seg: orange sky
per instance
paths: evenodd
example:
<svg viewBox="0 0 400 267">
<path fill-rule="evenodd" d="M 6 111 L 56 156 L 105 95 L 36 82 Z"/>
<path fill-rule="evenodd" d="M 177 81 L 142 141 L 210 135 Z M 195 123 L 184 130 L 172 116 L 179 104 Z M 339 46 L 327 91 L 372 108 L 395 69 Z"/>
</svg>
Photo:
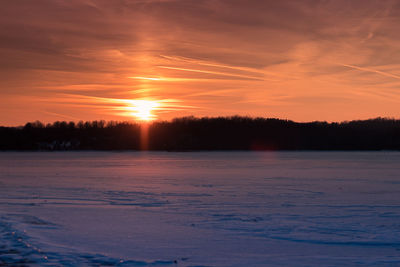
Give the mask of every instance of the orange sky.
<svg viewBox="0 0 400 267">
<path fill-rule="evenodd" d="M 19 125 L 36 120 L 47 122 L 59 120 L 133 120 L 132 111 L 136 102 L 130 100 L 156 100 L 160 104 L 153 112 L 154 118 L 163 119 L 190 115 L 201 116 L 249 115 L 305 121 L 320 120 L 337 121 L 378 117 L 400 117 L 400 30 L 400 2 L 395 0 L 289 0 L 285 1 L 229 0 L 14 0 L 1 2 L 0 13 L 0 125 Z"/>
</svg>

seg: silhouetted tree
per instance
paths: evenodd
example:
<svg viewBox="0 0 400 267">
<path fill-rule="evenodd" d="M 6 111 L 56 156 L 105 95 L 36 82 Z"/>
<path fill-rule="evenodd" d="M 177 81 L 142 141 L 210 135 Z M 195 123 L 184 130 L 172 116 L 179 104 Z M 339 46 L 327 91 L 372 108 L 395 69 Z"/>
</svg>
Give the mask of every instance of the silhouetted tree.
<svg viewBox="0 0 400 267">
<path fill-rule="evenodd" d="M 148 125 L 148 150 L 184 151 L 191 150 L 400 150 L 400 120 L 380 118 L 337 123 L 317 122 L 299 123 L 288 120 L 265 118 L 254 118 L 234 116 L 234 117 L 200 118 L 190 117 L 178 118 L 169 122 L 163 121 L 155 122 Z M 38 121 L 26 123 L 23 127 L 0 127 L 0 150 L 141 150 L 141 125 L 137 123 L 119 122 L 112 121 L 72 122 L 59 121 L 45 125 Z"/>
</svg>

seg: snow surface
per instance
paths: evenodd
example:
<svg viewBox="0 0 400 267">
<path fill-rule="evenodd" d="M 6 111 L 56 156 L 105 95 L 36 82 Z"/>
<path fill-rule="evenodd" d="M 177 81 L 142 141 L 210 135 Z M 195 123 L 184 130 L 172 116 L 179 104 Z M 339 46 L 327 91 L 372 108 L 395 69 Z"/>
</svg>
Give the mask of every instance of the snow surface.
<svg viewBox="0 0 400 267">
<path fill-rule="evenodd" d="M 400 152 L 244 152 L 146 153 L 70 152 L 36 153 L 0 152 L 0 265 L 27 266 L 278 266 L 400 266 Z"/>
</svg>

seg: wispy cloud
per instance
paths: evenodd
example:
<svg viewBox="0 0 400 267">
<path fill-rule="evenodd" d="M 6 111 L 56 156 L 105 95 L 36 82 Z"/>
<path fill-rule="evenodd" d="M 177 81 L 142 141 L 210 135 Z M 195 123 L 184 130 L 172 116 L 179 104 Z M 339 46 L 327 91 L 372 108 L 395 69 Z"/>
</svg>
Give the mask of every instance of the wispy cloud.
<svg viewBox="0 0 400 267">
<path fill-rule="evenodd" d="M 0 12 L 0 124 L 13 124 L 31 119 L 55 120 L 57 114 L 85 119 L 107 118 L 118 119 L 131 99 L 162 100 L 162 109 L 154 111 L 162 118 L 169 119 L 175 116 L 192 115 L 203 116 L 245 114 L 283 117 L 298 120 L 337 120 L 390 115 L 400 117 L 397 100 L 400 96 L 398 89 L 400 77 L 399 53 L 400 39 L 398 28 L 400 21 L 400 6 L 397 0 L 326 0 L 270 1 L 224 0 L 213 1 L 157 0 L 110 1 L 102 0 L 26 0 L 2 1 Z"/>
<path fill-rule="evenodd" d="M 128 99 L 112 98 L 92 96 L 85 95 L 69 94 L 63 94 L 64 98 L 64 102 L 69 101 L 76 103 L 85 104 L 92 108 L 99 108 L 103 110 L 117 111 L 112 114 L 123 116 L 132 116 L 132 109 L 133 109 L 141 105 L 142 102 L 151 102 L 156 104 L 151 108 L 154 112 L 154 118 L 157 118 L 157 113 L 163 113 L 179 111 L 191 109 L 191 110 L 199 108 L 198 107 L 190 105 L 183 104 L 181 100 L 173 99 L 156 99 L 150 98 Z"/>
<path fill-rule="evenodd" d="M 261 81 L 264 79 L 260 79 L 262 78 L 246 75 L 234 74 L 226 72 L 221 72 L 208 70 L 196 69 L 185 68 L 168 66 L 158 66 L 156 67 L 166 69 L 173 70 L 182 71 L 200 73 L 207 74 L 211 74 L 217 76 L 225 77 L 230 77 L 236 79 L 256 80 Z"/>
<path fill-rule="evenodd" d="M 136 77 L 128 77 L 131 79 L 141 80 L 157 82 L 186 82 L 205 81 L 215 81 L 215 79 L 199 78 L 192 78 L 174 77 L 144 77 L 138 76 Z"/>
<path fill-rule="evenodd" d="M 378 70 L 364 67 L 361 67 L 353 65 L 346 64 L 342 64 L 342 66 L 366 72 L 374 73 L 377 74 L 396 79 L 400 79 L 400 75 L 396 75 L 391 73 Z"/>
<path fill-rule="evenodd" d="M 80 120 L 80 118 L 64 114 L 62 114 L 54 112 L 46 111 L 41 111 L 44 113 L 48 115 L 50 115 L 57 118 L 73 120 L 75 121 Z"/>
<path fill-rule="evenodd" d="M 256 76 L 262 77 L 265 73 L 259 70 L 260 69 L 246 67 L 222 64 L 210 61 L 192 59 L 190 58 L 181 57 L 164 55 L 160 55 L 160 57 L 170 60 L 190 63 L 198 65 L 215 67 L 227 69 L 236 70 L 252 73 L 255 77 Z"/>
</svg>

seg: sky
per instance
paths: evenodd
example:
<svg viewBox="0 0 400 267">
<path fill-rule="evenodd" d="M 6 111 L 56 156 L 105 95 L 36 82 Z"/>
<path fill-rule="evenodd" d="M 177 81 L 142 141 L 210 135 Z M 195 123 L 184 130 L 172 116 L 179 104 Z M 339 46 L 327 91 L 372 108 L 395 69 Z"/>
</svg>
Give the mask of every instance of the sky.
<svg viewBox="0 0 400 267">
<path fill-rule="evenodd" d="M 338 121 L 384 117 L 400 118 L 400 1 L 383 0 L 167 0 L 6 0 L 0 2 L 0 125 L 22 125 L 29 121 L 51 122 L 55 121 L 104 120 L 128 121 L 140 119 L 140 113 L 147 113 L 151 119 L 167 120 L 184 116 L 209 117 L 234 115 L 270 117 L 300 121 Z"/>
</svg>

